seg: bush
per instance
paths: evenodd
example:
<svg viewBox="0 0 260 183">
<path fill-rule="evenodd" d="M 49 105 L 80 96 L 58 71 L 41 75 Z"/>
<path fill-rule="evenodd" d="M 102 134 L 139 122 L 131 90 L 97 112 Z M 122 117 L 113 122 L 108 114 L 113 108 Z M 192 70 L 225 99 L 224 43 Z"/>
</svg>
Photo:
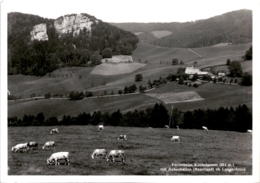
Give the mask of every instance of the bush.
<svg viewBox="0 0 260 183">
<path fill-rule="evenodd" d="M 93 95 L 93 93 L 88 91 L 85 92 L 85 97 L 92 97 Z"/>
<path fill-rule="evenodd" d="M 123 91 L 122 90 L 118 90 L 118 94 L 121 94 L 119 95 L 123 94 Z"/>
<path fill-rule="evenodd" d="M 139 91 L 140 93 L 144 93 L 146 89 L 146 87 L 142 85 L 139 86 Z"/>
<path fill-rule="evenodd" d="M 105 58 L 111 58 L 112 56 L 112 49 L 110 48 L 106 48 L 104 49 L 103 49 L 102 53 L 102 57 Z"/>
<path fill-rule="evenodd" d="M 135 84 L 129 86 L 125 86 L 124 90 L 124 94 L 131 93 L 132 93 L 136 92 L 137 88 Z"/>
<path fill-rule="evenodd" d="M 165 78 L 169 81 L 175 81 L 177 77 L 176 75 L 170 74 Z"/>
<path fill-rule="evenodd" d="M 177 58 L 173 58 L 172 61 L 172 65 L 178 65 L 179 64 L 179 60 Z"/>
<path fill-rule="evenodd" d="M 45 100 L 46 99 L 49 99 L 51 97 L 51 93 L 48 93 L 44 95 Z"/>
<path fill-rule="evenodd" d="M 84 98 L 84 96 L 83 92 L 79 92 L 75 91 L 76 92 L 73 91 L 71 92 L 70 92 L 69 96 L 70 100 L 80 100 Z"/>
<path fill-rule="evenodd" d="M 177 75 L 184 75 L 185 73 L 185 68 L 178 68 L 177 73 Z"/>
<path fill-rule="evenodd" d="M 96 65 L 101 64 L 101 62 L 102 56 L 96 51 L 95 53 L 91 55 L 90 59 L 91 63 L 91 65 Z"/>
<path fill-rule="evenodd" d="M 135 77 L 135 81 L 138 82 L 142 81 L 143 79 L 143 75 L 141 74 L 136 74 Z"/>
</svg>

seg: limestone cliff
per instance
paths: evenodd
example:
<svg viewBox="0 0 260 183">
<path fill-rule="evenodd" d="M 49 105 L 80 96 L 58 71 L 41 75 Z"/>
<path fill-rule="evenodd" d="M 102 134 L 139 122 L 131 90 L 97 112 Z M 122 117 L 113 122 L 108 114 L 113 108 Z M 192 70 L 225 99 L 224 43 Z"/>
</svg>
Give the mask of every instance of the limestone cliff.
<svg viewBox="0 0 260 183">
<path fill-rule="evenodd" d="M 84 29 L 90 33 L 91 33 L 92 27 L 93 22 L 98 23 L 98 20 L 91 20 L 87 15 L 83 14 L 73 14 L 71 15 L 67 15 L 60 17 L 54 21 L 54 26 L 57 33 L 61 34 L 70 33 L 74 36 L 78 35 L 80 32 L 80 31 L 84 30 Z"/>
<path fill-rule="evenodd" d="M 48 39 L 47 31 L 47 27 L 45 23 L 42 23 L 34 26 L 32 31 L 30 33 L 32 42 L 34 40 L 43 41 L 47 41 Z"/>
</svg>

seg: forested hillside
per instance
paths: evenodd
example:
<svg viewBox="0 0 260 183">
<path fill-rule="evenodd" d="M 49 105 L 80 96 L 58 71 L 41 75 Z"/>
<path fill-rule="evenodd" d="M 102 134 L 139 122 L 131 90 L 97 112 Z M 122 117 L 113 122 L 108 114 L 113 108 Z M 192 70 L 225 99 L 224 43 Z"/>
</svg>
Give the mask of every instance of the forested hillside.
<svg viewBox="0 0 260 183">
<path fill-rule="evenodd" d="M 252 11 L 248 10 L 238 10 L 221 15 L 213 17 L 208 19 L 191 22 L 180 23 L 176 22 L 168 23 L 114 23 L 117 27 L 136 33 L 141 41 L 150 43 L 161 46 L 172 47 L 203 47 L 225 42 L 234 44 L 241 43 L 247 43 L 252 41 Z M 160 37 L 156 37 L 155 31 L 168 31 L 172 34 L 166 36 Z"/>
<path fill-rule="evenodd" d="M 100 60 L 105 57 L 110 57 L 115 54 L 122 54 L 127 55 L 132 53 L 136 46 L 138 39 L 135 35 L 127 31 L 122 30 L 116 27 L 97 19 L 94 17 L 87 14 L 81 14 L 91 22 L 91 32 L 84 29 L 80 30 L 79 34 L 75 35 L 70 32 L 60 35 L 55 28 L 54 21 L 53 19 L 47 19 L 33 15 L 18 13 L 10 13 L 8 16 L 8 74 L 17 74 L 36 75 L 40 76 L 52 71 L 59 67 L 68 66 L 90 66 L 100 64 Z M 39 25 L 40 24 L 46 25 L 47 39 L 49 40 L 34 40 L 31 35 L 35 25 Z M 75 13 L 66 17 L 77 16 Z M 64 18 L 62 16 L 55 20 Z"/>
</svg>

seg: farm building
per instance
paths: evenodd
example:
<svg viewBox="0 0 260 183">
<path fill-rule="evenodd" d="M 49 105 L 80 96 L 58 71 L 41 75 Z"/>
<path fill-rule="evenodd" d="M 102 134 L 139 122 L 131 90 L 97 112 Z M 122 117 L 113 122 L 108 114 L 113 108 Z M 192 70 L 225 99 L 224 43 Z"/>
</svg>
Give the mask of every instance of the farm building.
<svg viewBox="0 0 260 183">
<path fill-rule="evenodd" d="M 226 75 L 227 74 L 223 72 L 219 72 L 218 75 L 218 77 L 225 77 Z"/>
<path fill-rule="evenodd" d="M 196 68 L 192 66 L 193 67 L 186 67 L 185 72 L 185 74 L 190 75 L 195 75 L 193 74 L 202 75 L 208 75 L 209 73 L 210 72 L 202 71 L 198 68 Z"/>
<path fill-rule="evenodd" d="M 102 59 L 102 63 L 133 63 L 133 59 L 132 56 L 126 55 L 114 55 L 116 56 L 112 56 L 112 58 L 106 58 Z"/>
</svg>

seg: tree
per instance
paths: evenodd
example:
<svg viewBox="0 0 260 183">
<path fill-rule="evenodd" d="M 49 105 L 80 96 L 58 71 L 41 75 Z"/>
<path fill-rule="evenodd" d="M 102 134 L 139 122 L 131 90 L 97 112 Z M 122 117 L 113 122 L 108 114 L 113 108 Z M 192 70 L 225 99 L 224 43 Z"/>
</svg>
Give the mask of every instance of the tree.
<svg viewBox="0 0 260 183">
<path fill-rule="evenodd" d="M 138 82 L 142 81 L 143 79 L 143 75 L 141 74 L 136 74 L 135 77 L 135 81 Z"/>
<path fill-rule="evenodd" d="M 151 114 L 150 125 L 152 127 L 159 128 L 157 127 L 161 128 L 165 126 L 166 125 L 168 125 L 169 119 L 168 111 L 167 110 L 163 104 L 158 104 L 156 103 L 152 110 Z"/>
<path fill-rule="evenodd" d="M 150 79 L 149 79 L 147 83 L 148 87 L 151 88 L 153 87 L 153 84 Z"/>
<path fill-rule="evenodd" d="M 184 84 L 184 78 L 181 76 L 179 79 L 178 84 L 180 84 L 180 85 Z"/>
<path fill-rule="evenodd" d="M 184 75 L 185 73 L 185 68 L 181 67 L 182 68 L 178 68 L 177 71 L 177 75 Z"/>
<path fill-rule="evenodd" d="M 173 74 L 170 74 L 165 78 L 169 81 L 175 81 L 177 77 L 177 76 Z"/>
<path fill-rule="evenodd" d="M 101 64 L 101 61 L 102 57 L 99 53 L 99 51 L 98 53 L 97 51 L 93 53 L 90 58 L 91 64 L 92 65 L 97 65 Z"/>
<path fill-rule="evenodd" d="M 252 45 L 246 52 L 244 56 L 243 57 L 244 60 L 252 60 Z"/>
<path fill-rule="evenodd" d="M 231 60 L 229 59 L 227 59 L 226 64 L 228 67 L 230 64 Z"/>
<path fill-rule="evenodd" d="M 119 124 L 122 122 L 123 116 L 120 110 L 116 110 L 118 111 L 112 113 L 111 116 L 110 125 L 115 126 L 121 125 Z"/>
<path fill-rule="evenodd" d="M 37 123 L 42 124 L 44 122 L 45 118 L 44 114 L 42 113 L 38 113 L 35 119 Z"/>
<path fill-rule="evenodd" d="M 124 93 L 123 92 L 122 90 L 118 90 L 118 94 L 120 95 Z"/>
<path fill-rule="evenodd" d="M 84 98 L 84 93 L 82 92 L 73 91 L 69 93 L 69 96 L 70 100 L 80 100 Z"/>
<path fill-rule="evenodd" d="M 93 95 L 93 93 L 88 91 L 85 92 L 85 97 L 92 97 Z"/>
<path fill-rule="evenodd" d="M 111 58 L 112 56 L 112 49 L 110 48 L 106 48 L 104 49 L 103 49 L 102 53 L 101 53 L 103 58 Z"/>
<path fill-rule="evenodd" d="M 242 77 L 241 85 L 246 86 L 251 86 L 252 84 L 252 75 L 248 73 L 244 73 Z"/>
<path fill-rule="evenodd" d="M 45 99 L 49 99 L 51 97 L 51 93 L 47 93 L 44 95 Z"/>
<path fill-rule="evenodd" d="M 170 122 L 171 120 L 170 127 L 170 128 L 174 127 L 179 126 L 182 124 L 182 117 L 181 110 L 180 112 L 177 108 L 173 108 L 171 112 L 173 114 L 169 117 L 171 117 Z"/>
<path fill-rule="evenodd" d="M 230 76 L 233 77 L 241 77 L 243 72 L 242 70 L 241 63 L 238 61 L 232 61 L 229 66 Z"/>
<path fill-rule="evenodd" d="M 178 65 L 179 64 L 179 60 L 177 58 L 173 58 L 172 61 L 172 65 Z"/>
<path fill-rule="evenodd" d="M 146 87 L 142 85 L 139 86 L 139 91 L 140 93 L 144 93 L 146 89 Z"/>
<path fill-rule="evenodd" d="M 196 81 L 199 77 L 197 73 L 195 73 L 192 78 L 191 80 L 194 81 Z"/>
</svg>

